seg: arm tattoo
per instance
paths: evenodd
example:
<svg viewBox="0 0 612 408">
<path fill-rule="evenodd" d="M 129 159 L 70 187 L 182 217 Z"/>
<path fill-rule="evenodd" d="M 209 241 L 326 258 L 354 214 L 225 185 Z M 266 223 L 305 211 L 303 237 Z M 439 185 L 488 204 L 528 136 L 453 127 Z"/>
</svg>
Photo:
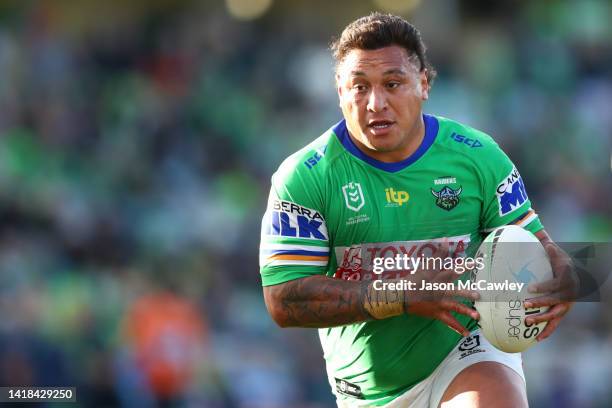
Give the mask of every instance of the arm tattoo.
<svg viewBox="0 0 612 408">
<path fill-rule="evenodd" d="M 367 288 L 370 281 L 348 281 L 322 276 L 311 276 L 264 288 L 269 302 L 273 303 L 273 308 L 282 315 L 286 326 L 323 328 L 349 324 L 371 320 L 372 316 L 368 313 L 364 305 L 369 299 Z"/>
</svg>

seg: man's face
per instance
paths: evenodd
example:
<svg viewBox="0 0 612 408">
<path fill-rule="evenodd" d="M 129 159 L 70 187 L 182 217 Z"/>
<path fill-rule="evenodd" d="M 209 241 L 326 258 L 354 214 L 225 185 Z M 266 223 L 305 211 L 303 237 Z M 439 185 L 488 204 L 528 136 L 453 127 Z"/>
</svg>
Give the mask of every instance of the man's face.
<svg viewBox="0 0 612 408">
<path fill-rule="evenodd" d="M 358 147 L 376 159 L 389 162 L 399 161 L 405 158 L 417 148 L 422 138 L 424 130 L 421 114 L 422 102 L 428 98 L 428 84 L 425 72 L 419 72 L 418 61 L 412 62 L 404 48 L 395 45 L 375 50 L 352 49 L 338 66 L 336 78 L 340 104 L 349 132 L 357 142 Z"/>
</svg>

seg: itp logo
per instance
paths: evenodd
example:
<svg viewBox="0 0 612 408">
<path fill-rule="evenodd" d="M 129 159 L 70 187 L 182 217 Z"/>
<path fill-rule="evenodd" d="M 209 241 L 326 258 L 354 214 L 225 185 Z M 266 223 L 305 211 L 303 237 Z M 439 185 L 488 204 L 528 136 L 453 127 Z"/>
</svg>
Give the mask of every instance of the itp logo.
<svg viewBox="0 0 612 408">
<path fill-rule="evenodd" d="M 391 204 L 395 204 L 401 206 L 409 200 L 409 193 L 405 191 L 397 191 L 392 188 L 386 188 L 385 190 L 387 203 Z"/>
<path fill-rule="evenodd" d="M 356 212 L 360 210 L 364 206 L 365 202 L 363 192 L 360 183 L 350 182 L 343 186 L 342 189 L 346 204 L 347 208 Z"/>
</svg>

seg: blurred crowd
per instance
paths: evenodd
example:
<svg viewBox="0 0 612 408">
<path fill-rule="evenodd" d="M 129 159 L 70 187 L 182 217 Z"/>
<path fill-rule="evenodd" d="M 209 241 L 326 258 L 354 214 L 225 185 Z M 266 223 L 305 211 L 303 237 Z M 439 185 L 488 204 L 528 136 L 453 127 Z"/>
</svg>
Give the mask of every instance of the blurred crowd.
<svg viewBox="0 0 612 408">
<path fill-rule="evenodd" d="M 259 18 L 245 22 L 229 14 L 224 1 L 155 1 L 122 2 L 3 2 L 0 6 L 0 351 L 0 385 L 75 385 L 80 406 L 205 407 L 333 407 L 316 330 L 279 330 L 267 315 L 261 294 L 258 266 L 259 225 L 267 197 L 270 176 L 282 159 L 322 133 L 340 118 L 333 81 L 333 63 L 326 44 L 351 20 L 376 8 L 373 2 L 280 1 Z M 406 2 L 414 6 L 403 14 L 420 28 L 439 75 L 425 111 L 459 120 L 490 133 L 514 160 L 525 179 L 528 192 L 548 231 L 557 241 L 611 241 L 612 30 L 612 4 L 604 0 L 513 2 L 431 0 Z M 612 397 L 612 321 L 609 302 L 578 304 L 555 336 L 524 357 L 532 407 L 604 407 Z"/>
</svg>

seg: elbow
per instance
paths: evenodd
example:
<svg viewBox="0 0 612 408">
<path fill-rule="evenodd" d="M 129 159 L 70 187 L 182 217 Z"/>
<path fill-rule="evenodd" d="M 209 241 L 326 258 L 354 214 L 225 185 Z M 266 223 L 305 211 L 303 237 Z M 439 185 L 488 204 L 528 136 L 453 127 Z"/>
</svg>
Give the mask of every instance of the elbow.
<svg viewBox="0 0 612 408">
<path fill-rule="evenodd" d="M 280 327 L 283 328 L 290 327 L 289 320 L 286 313 L 282 309 L 278 303 L 266 302 L 266 306 L 269 314 L 274 322 Z"/>
<path fill-rule="evenodd" d="M 290 323 L 290 322 L 286 315 L 279 313 L 270 313 L 271 316 L 274 322 L 281 328 L 285 328 L 294 327 L 294 325 Z"/>
<path fill-rule="evenodd" d="M 292 327 L 291 320 L 288 315 L 283 306 L 283 301 L 278 295 L 279 291 L 273 287 L 264 287 L 264 298 L 267 310 L 272 319 L 279 327 L 283 328 Z"/>
</svg>

